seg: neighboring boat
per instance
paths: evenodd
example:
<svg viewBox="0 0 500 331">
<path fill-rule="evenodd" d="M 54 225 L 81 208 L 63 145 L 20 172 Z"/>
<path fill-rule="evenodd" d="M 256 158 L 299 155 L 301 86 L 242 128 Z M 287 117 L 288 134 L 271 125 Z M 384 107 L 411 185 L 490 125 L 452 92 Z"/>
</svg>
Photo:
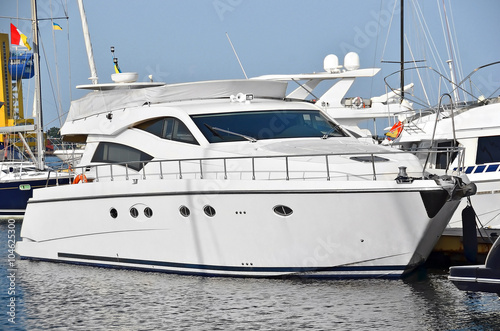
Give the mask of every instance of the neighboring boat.
<svg viewBox="0 0 500 331">
<path fill-rule="evenodd" d="M 444 231 L 443 236 L 436 250 L 445 252 L 450 251 L 458 253 L 463 252 L 462 226 L 464 221 L 461 212 L 468 204 L 472 205 L 479 221 L 478 226 L 478 239 L 480 243 L 479 252 L 486 256 L 492 243 L 500 233 L 500 116 L 500 97 L 494 96 L 486 98 L 482 96 L 477 97 L 472 101 L 456 103 L 449 94 L 443 101 L 449 101 L 441 111 L 436 107 L 418 111 L 401 122 L 402 130 L 398 137 L 386 140 L 387 144 L 416 153 L 423 164 L 434 172 L 444 171 L 448 169 L 454 171 L 464 171 L 470 180 L 476 184 L 478 193 L 469 200 L 464 199 L 457 211 L 450 221 L 449 227 Z M 465 90 L 464 86 L 478 86 L 470 82 L 472 74 L 480 75 L 482 69 L 489 67 L 500 62 L 496 62 L 476 69 L 462 82 L 456 85 L 456 89 L 461 93 Z M 455 154 L 448 150 L 456 145 L 466 148 L 463 159 L 456 158 Z M 430 148 L 434 151 L 429 157 L 427 152 Z M 467 95 L 473 95 L 472 91 L 467 91 Z"/>
<path fill-rule="evenodd" d="M 145 83 L 95 84 L 82 86 L 95 91 L 72 103 L 67 119 L 60 132 L 66 140 L 86 141 L 86 147 L 77 171 L 79 184 L 39 189 L 29 202 L 16 252 L 23 258 L 31 259 L 186 274 L 249 277 L 274 277 L 298 275 L 308 277 L 401 277 L 425 261 L 463 196 L 474 194 L 474 187 L 465 177 L 435 176 L 423 171 L 421 164 L 413 154 L 360 141 L 350 135 L 313 103 L 286 99 L 287 82 L 261 80 L 228 80 L 165 85 L 154 87 Z"/>
<path fill-rule="evenodd" d="M 484 265 L 460 266 L 451 267 L 448 279 L 454 283 L 460 290 L 469 291 L 486 292 L 495 293 L 500 295 L 500 240 L 496 240 L 488 254 Z"/>
<path fill-rule="evenodd" d="M 323 64 L 324 72 L 318 72 L 302 74 L 287 74 L 259 76 L 252 79 L 260 79 L 280 81 L 292 81 L 299 86 L 286 96 L 286 98 L 304 100 L 310 99 L 325 111 L 346 129 L 359 138 L 371 140 L 376 136 L 376 119 L 390 119 L 399 115 L 411 113 L 411 106 L 405 103 L 401 104 L 399 100 L 400 89 L 389 92 L 383 95 L 374 97 L 346 96 L 356 79 L 373 77 L 379 72 L 381 68 L 366 68 L 360 69 L 359 55 L 353 51 L 345 55 L 343 65 L 339 64 L 338 56 L 331 54 L 326 56 Z M 327 91 L 321 95 L 316 95 L 315 90 L 322 81 L 334 81 Z M 370 120 L 374 120 L 374 132 L 359 128 L 361 124 Z M 403 87 L 403 92 L 412 89 L 413 83 Z"/>
<path fill-rule="evenodd" d="M 28 199 L 32 196 L 33 189 L 43 187 L 69 183 L 71 175 L 67 172 L 59 172 L 52 169 L 45 164 L 44 157 L 45 147 L 42 129 L 42 113 L 40 97 L 39 57 L 38 52 L 37 38 L 34 38 L 34 52 L 22 51 L 18 49 L 9 52 L 8 42 L 4 43 L 4 48 L 0 51 L 2 55 L 1 64 L 10 71 L 5 70 L 1 76 L 3 80 L 2 85 L 6 90 L 7 102 L 2 104 L 2 114 L 4 121 L 8 126 L 0 127 L 0 132 L 3 136 L 0 154 L 0 218 L 22 218 L 25 210 Z M 22 114 L 17 113 L 13 108 L 14 101 L 9 99 L 13 93 L 9 90 L 13 84 L 8 80 L 15 80 L 17 85 L 16 89 L 18 97 L 22 98 L 21 89 L 21 80 L 31 78 L 35 77 L 35 89 L 36 125 L 31 121 L 23 119 Z M 31 152 L 31 147 L 25 137 L 26 133 L 36 135 L 37 148 L 35 153 Z M 37 25 L 34 23 L 34 36 L 38 33 Z M 8 40 L 8 35 L 2 35 L 2 40 Z M 18 101 L 17 106 L 19 106 L 22 102 Z"/>
<path fill-rule="evenodd" d="M 51 142 L 53 149 L 52 154 L 61 160 L 65 164 L 72 167 L 76 166 L 79 162 L 83 154 L 85 147 L 83 144 L 69 143 L 65 142 L 58 138 L 52 138 Z"/>
<path fill-rule="evenodd" d="M 0 164 L 0 219 L 13 218 L 23 218 L 28 200 L 33 194 L 33 190 L 37 188 L 49 186 L 55 186 L 69 183 L 70 178 L 68 173 L 52 170 L 47 167 L 43 170 L 38 169 L 34 163 L 29 161 L 2 161 Z"/>
</svg>

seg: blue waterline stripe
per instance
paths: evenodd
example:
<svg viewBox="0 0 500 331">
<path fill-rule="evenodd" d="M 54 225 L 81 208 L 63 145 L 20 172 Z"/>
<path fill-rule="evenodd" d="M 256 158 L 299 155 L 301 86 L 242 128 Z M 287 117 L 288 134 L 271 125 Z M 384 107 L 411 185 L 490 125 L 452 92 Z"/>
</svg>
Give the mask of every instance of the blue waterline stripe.
<svg viewBox="0 0 500 331">
<path fill-rule="evenodd" d="M 336 271 L 404 271 L 407 266 L 360 266 L 356 267 L 350 266 L 342 266 L 318 268 L 286 267 L 266 267 L 244 266 L 230 266 L 210 265 L 192 264 L 146 260 L 132 259 L 113 257 L 86 255 L 66 253 L 58 253 L 58 258 L 68 258 L 82 260 L 105 262 L 125 263 L 130 264 L 177 268 L 190 269 L 198 269 L 210 271 L 250 272 L 272 272 L 295 273 L 313 272 Z"/>
</svg>

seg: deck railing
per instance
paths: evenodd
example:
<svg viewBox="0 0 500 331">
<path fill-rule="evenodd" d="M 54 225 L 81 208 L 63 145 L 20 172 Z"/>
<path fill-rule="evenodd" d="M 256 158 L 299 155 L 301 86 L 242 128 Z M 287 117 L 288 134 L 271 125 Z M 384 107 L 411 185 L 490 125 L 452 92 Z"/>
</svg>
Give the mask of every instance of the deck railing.
<svg viewBox="0 0 500 331">
<path fill-rule="evenodd" d="M 404 153 L 404 151 L 388 151 L 373 153 L 339 153 L 296 155 L 254 156 L 246 156 L 178 159 L 111 163 L 82 166 L 74 168 L 74 176 L 88 176 L 89 181 L 98 181 L 103 179 L 114 180 L 118 177 L 137 180 L 140 178 L 144 180 L 153 177 L 163 179 L 169 175 L 179 179 L 185 178 L 189 175 L 202 179 L 207 178 L 209 174 L 219 175 L 224 179 L 228 179 L 232 175 L 239 174 L 241 179 L 245 173 L 252 180 L 257 180 L 257 173 L 268 173 L 268 179 L 321 179 L 330 181 L 333 176 L 352 177 L 359 177 L 365 179 L 377 180 L 377 176 L 381 176 L 382 172 L 377 172 L 377 163 L 388 161 L 384 156 L 389 157 L 395 153 Z M 370 171 L 362 174 L 342 173 L 336 172 L 330 161 L 334 156 L 341 156 L 351 158 L 356 157 L 358 162 L 371 164 Z M 436 149 L 412 151 L 412 153 L 446 153 L 449 161 L 456 152 L 459 166 L 462 162 L 463 147 L 448 147 Z M 324 163 L 322 167 L 318 166 L 310 170 L 296 170 L 290 169 L 290 160 L 306 159 L 315 158 L 315 164 Z M 273 169 L 266 167 L 264 171 L 263 163 L 267 160 L 279 160 L 283 160 L 281 168 L 277 170 L 274 162 Z M 227 165 L 233 161 L 238 161 L 239 169 L 234 170 Z M 397 175 L 399 169 L 395 169 L 389 173 Z M 314 173 L 314 176 L 306 177 L 305 172 L 309 174 Z M 304 173 L 303 177 L 298 177 L 297 173 Z M 280 177 L 271 177 L 280 173 Z M 79 182 L 86 182 L 86 178 Z M 460 166 L 457 171 L 462 171 Z M 444 171 L 449 171 L 447 167 Z"/>
</svg>

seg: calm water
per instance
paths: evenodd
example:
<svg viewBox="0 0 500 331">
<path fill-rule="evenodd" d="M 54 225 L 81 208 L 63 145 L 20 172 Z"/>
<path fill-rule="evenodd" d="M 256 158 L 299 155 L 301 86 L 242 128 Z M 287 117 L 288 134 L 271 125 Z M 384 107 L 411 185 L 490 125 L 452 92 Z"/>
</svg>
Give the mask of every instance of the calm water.
<svg viewBox="0 0 500 331">
<path fill-rule="evenodd" d="M 1 330 L 236 330 L 389 330 L 393 329 L 416 330 L 500 330 L 500 301 L 497 295 L 460 292 L 448 279 L 446 272 L 422 269 L 404 280 L 337 280 L 321 281 L 298 279 L 283 280 L 208 278 L 108 269 L 52 263 L 15 260 L 15 278 L 8 278 L 8 224 L 4 221 L 0 226 L 0 290 Z M 15 325 L 9 322 L 9 302 L 15 297 Z M 8 293 L 11 279 L 15 282 L 15 295 Z M 17 236 L 21 225 L 16 224 Z"/>
</svg>

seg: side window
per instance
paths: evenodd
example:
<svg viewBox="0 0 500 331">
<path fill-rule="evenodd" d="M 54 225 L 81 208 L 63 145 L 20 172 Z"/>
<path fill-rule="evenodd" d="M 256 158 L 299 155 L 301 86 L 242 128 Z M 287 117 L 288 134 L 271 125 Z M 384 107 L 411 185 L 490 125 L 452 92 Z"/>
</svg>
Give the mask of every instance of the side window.
<svg viewBox="0 0 500 331">
<path fill-rule="evenodd" d="M 117 163 L 121 163 L 134 162 L 128 164 L 128 167 L 137 171 L 141 170 L 143 166 L 153 159 L 153 156 L 134 148 L 124 145 L 114 143 L 110 143 L 100 142 L 92 158 L 91 162 Z"/>
<path fill-rule="evenodd" d="M 476 164 L 482 164 L 487 163 L 500 162 L 500 136 L 491 136 L 489 137 L 479 137 L 478 142 L 476 158 Z"/>
<path fill-rule="evenodd" d="M 171 140 L 176 141 L 194 144 L 199 144 L 184 123 L 179 120 L 175 118 L 169 117 L 164 118 L 156 119 L 141 124 L 135 127 L 143 130 L 153 134 L 163 139 Z"/>
</svg>

